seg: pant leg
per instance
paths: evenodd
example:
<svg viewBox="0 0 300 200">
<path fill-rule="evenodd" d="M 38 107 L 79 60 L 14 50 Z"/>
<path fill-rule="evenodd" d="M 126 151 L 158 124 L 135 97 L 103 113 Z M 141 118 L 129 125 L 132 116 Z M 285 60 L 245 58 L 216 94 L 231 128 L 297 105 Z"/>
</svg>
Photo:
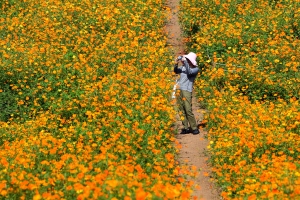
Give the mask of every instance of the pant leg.
<svg viewBox="0 0 300 200">
<path fill-rule="evenodd" d="M 181 120 L 182 120 L 182 123 L 185 129 L 188 129 L 188 122 L 185 108 L 184 103 L 183 94 L 181 90 L 177 90 L 176 99 L 179 111 L 179 115 Z"/>
<path fill-rule="evenodd" d="M 189 123 L 191 128 L 193 129 L 191 130 L 194 130 L 198 128 L 197 125 L 195 117 L 192 111 L 192 93 L 188 91 L 182 91 L 183 97 L 184 97 L 183 102 L 184 108 L 186 115 L 186 117 Z"/>
</svg>

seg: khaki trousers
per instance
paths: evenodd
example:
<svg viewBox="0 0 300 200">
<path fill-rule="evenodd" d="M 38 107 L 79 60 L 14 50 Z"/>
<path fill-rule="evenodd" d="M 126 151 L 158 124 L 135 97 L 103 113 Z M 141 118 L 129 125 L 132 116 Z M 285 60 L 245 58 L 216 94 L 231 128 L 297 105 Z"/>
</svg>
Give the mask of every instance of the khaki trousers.
<svg viewBox="0 0 300 200">
<path fill-rule="evenodd" d="M 179 109 L 179 113 L 181 120 L 182 118 L 182 123 L 185 129 L 187 129 L 190 127 L 188 126 L 189 124 L 192 129 L 193 130 L 198 129 L 195 117 L 192 111 L 192 93 L 188 91 L 180 90 L 179 91 L 179 95 L 177 95 L 177 102 Z"/>
</svg>

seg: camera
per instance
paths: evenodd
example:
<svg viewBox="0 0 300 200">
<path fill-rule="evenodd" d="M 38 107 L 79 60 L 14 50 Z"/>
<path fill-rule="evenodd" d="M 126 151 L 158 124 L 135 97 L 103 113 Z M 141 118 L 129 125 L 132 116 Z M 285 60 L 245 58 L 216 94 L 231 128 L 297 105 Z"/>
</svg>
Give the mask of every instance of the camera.
<svg viewBox="0 0 300 200">
<path fill-rule="evenodd" d="M 177 58 L 178 62 L 180 60 L 182 60 L 183 56 L 178 56 Z"/>
</svg>

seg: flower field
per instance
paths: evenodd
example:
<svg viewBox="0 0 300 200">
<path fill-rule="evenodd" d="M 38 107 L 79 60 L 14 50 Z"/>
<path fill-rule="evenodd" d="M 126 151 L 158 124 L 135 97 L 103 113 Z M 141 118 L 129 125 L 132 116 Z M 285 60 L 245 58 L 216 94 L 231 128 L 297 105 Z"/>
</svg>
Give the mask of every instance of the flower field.
<svg viewBox="0 0 300 200">
<path fill-rule="evenodd" d="M 260 1 L 218 0 L 211 1 L 183 0 L 181 4 L 180 18 L 183 24 L 185 36 L 190 48 L 199 54 L 199 58 L 202 63 L 202 74 L 197 80 L 196 89 L 201 103 L 208 111 L 205 117 L 209 131 L 208 137 L 210 141 L 209 150 L 215 179 L 223 191 L 222 196 L 226 199 L 300 199 L 300 107 L 299 103 L 300 89 L 300 0 L 264 0 Z"/>
<path fill-rule="evenodd" d="M 102 0 L 73 0 L 69 1 L 49 0 L 45 1 L 25 0 L 5 0 L 0 2 L 0 71 L 0 121 L 0 199 L 177 199 L 189 199 L 191 183 L 184 183 L 183 175 L 194 175 L 189 169 L 180 169 L 175 159 L 178 150 L 174 146 L 174 133 L 172 129 L 175 113 L 170 101 L 171 75 L 169 68 L 173 56 L 166 44 L 166 37 L 163 29 L 168 11 L 162 0 L 139 0 L 135 1 L 121 0 L 110 1 Z"/>
</svg>

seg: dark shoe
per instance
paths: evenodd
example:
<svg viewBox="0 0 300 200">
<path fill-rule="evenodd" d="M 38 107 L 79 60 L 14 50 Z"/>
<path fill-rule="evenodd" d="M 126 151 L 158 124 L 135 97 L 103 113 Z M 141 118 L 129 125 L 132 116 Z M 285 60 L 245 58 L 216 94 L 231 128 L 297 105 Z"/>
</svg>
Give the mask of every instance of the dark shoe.
<svg viewBox="0 0 300 200">
<path fill-rule="evenodd" d="M 192 134 L 195 135 L 200 133 L 201 132 L 197 129 L 193 130 L 192 129 Z"/>
<path fill-rule="evenodd" d="M 181 133 L 179 134 L 189 134 L 189 130 L 187 129 L 182 129 Z"/>
</svg>

